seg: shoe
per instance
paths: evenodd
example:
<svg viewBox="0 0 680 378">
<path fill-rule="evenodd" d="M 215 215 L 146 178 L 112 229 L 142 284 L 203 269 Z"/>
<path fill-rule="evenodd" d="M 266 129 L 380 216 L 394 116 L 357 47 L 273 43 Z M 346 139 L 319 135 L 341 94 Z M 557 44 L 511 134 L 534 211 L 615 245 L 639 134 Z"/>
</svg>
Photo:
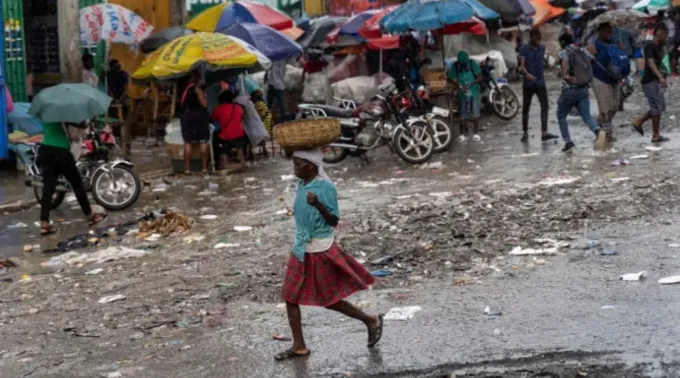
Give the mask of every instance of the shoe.
<svg viewBox="0 0 680 378">
<path fill-rule="evenodd" d="M 567 142 L 562 150 L 562 152 L 567 153 L 572 151 L 576 147 L 574 143 L 572 142 Z"/>
<path fill-rule="evenodd" d="M 528 133 L 524 133 L 521 139 L 521 142 L 525 143 L 529 141 L 529 137 Z"/>
<path fill-rule="evenodd" d="M 597 133 L 597 137 L 595 141 L 595 147 L 599 149 L 603 149 L 606 147 L 607 139 L 606 133 L 601 130 Z"/>
<path fill-rule="evenodd" d="M 550 141 L 551 140 L 558 139 L 558 136 L 554 135 L 555 134 L 545 133 L 547 134 L 543 134 L 541 138 L 542 142 Z"/>
<path fill-rule="evenodd" d="M 461 143 L 462 143 L 466 142 L 468 138 L 466 136 L 462 135 L 461 134 L 458 138 L 458 142 Z"/>
<path fill-rule="evenodd" d="M 473 141 L 476 142 L 481 142 L 482 140 L 481 136 L 477 134 L 474 134 L 472 138 Z"/>
</svg>

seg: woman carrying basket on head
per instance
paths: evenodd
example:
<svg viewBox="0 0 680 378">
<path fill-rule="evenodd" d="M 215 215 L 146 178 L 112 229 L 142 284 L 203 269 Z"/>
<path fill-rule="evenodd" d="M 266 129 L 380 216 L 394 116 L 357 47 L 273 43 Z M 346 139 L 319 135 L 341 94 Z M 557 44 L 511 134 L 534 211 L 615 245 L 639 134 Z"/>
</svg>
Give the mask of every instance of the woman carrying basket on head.
<svg viewBox="0 0 680 378">
<path fill-rule="evenodd" d="M 318 150 L 298 150 L 293 153 L 294 172 L 299 181 L 293 208 L 296 228 L 293 252 L 289 259 L 285 277 L 281 292 L 286 307 L 293 338 L 293 347 L 274 356 L 277 361 L 307 356 L 312 352 L 305 345 L 302 329 L 300 305 L 321 306 L 361 321 L 366 325 L 368 332 L 368 347 L 374 347 L 382 338 L 383 320 L 382 315 L 372 316 L 343 299 L 358 291 L 364 290 L 374 283 L 374 279 L 366 269 L 339 246 L 336 242 L 333 229 L 339 223 L 339 213 L 336 188 L 324 171 L 322 165 L 322 153 Z"/>
</svg>

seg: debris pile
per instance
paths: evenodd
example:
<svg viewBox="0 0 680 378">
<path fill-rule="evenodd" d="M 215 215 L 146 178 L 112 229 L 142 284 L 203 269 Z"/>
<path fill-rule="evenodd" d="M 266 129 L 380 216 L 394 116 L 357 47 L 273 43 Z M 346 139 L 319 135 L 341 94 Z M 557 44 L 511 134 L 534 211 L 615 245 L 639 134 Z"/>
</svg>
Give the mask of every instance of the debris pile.
<svg viewBox="0 0 680 378">
<path fill-rule="evenodd" d="M 166 237 L 172 234 L 181 234 L 190 230 L 193 223 L 192 219 L 180 213 L 168 211 L 163 217 L 153 220 L 144 220 L 140 222 L 139 234 L 141 239 L 144 235 L 148 236 L 152 234 L 159 234 Z"/>
</svg>

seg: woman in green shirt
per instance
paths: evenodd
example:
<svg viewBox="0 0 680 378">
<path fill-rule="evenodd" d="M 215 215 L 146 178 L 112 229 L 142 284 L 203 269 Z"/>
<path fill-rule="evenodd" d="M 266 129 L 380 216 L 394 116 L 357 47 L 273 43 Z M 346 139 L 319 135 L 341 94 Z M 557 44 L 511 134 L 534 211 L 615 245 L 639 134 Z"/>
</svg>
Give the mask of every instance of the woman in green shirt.
<svg viewBox="0 0 680 378">
<path fill-rule="evenodd" d="M 83 212 L 91 226 L 104 220 L 107 215 L 93 212 L 86 193 L 80 173 L 77 168 L 75 159 L 70 150 L 71 144 L 64 125 L 57 123 L 45 123 L 44 128 L 44 139 L 38 151 L 36 163 L 40 169 L 43 180 L 43 190 L 41 200 L 40 224 L 42 236 L 53 234 L 58 230 L 50 223 L 49 215 L 52 205 L 52 199 L 60 176 L 64 177 L 70 184 Z"/>
</svg>

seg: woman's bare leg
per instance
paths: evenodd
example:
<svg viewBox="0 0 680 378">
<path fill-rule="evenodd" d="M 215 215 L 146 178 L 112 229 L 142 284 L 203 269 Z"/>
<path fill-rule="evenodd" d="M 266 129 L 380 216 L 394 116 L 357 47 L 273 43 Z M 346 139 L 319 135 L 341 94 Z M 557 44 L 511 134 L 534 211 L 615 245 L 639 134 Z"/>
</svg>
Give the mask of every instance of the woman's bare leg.
<svg viewBox="0 0 680 378">
<path fill-rule="evenodd" d="M 290 303 L 286 303 L 287 317 L 288 315 L 289 325 L 291 329 L 293 340 L 293 349 L 297 352 L 305 352 L 307 349 L 304 339 L 303 334 L 301 320 L 301 311 L 299 305 Z"/>
<path fill-rule="evenodd" d="M 184 153 L 185 169 L 185 173 L 189 174 L 191 171 L 191 163 L 192 145 L 189 143 L 185 143 L 184 148 Z"/>
<path fill-rule="evenodd" d="M 361 321 L 371 330 L 375 329 L 379 327 L 380 323 L 378 316 L 372 316 L 367 314 L 357 307 L 348 302 L 343 300 L 333 305 L 327 307 L 328 309 L 336 311 L 341 313 L 347 316 Z"/>
<path fill-rule="evenodd" d="M 200 151 L 202 162 L 202 173 L 207 175 L 208 171 L 208 164 L 210 151 L 209 153 L 208 143 L 201 143 L 200 146 Z"/>
</svg>

